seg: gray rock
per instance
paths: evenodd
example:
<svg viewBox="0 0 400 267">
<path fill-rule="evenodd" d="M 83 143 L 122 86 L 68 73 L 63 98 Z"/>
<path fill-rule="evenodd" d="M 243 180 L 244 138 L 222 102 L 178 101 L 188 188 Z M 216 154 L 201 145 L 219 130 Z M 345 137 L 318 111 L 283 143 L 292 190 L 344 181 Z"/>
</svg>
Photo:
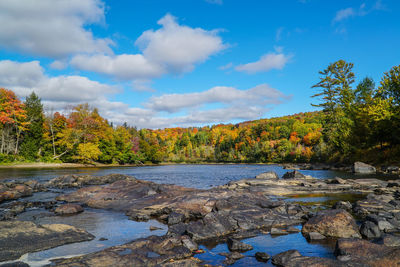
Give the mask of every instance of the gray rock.
<svg viewBox="0 0 400 267">
<path fill-rule="evenodd" d="M 307 239 L 310 240 L 322 240 L 327 238 L 323 235 L 317 232 L 311 232 L 307 234 Z"/>
<path fill-rule="evenodd" d="M 192 251 L 198 250 L 198 246 L 194 241 L 193 242 L 189 236 L 182 236 L 182 238 L 181 238 L 183 246 L 187 248 Z"/>
<path fill-rule="evenodd" d="M 290 234 L 285 230 L 276 228 L 272 227 L 274 228 L 271 228 L 270 233 L 272 235 L 285 235 Z"/>
<path fill-rule="evenodd" d="M 179 213 L 173 212 L 168 216 L 168 225 L 172 225 L 177 224 L 181 222 L 183 222 L 183 221 L 185 217 L 184 215 Z"/>
<path fill-rule="evenodd" d="M 271 172 L 265 172 L 260 174 L 255 177 L 257 179 L 271 179 L 275 180 L 279 179 L 279 177 L 275 172 L 269 171 Z"/>
<path fill-rule="evenodd" d="M 227 244 L 230 251 L 248 251 L 253 249 L 254 248 L 250 245 L 239 241 L 231 238 L 228 238 L 227 240 Z"/>
<path fill-rule="evenodd" d="M 54 212 L 59 215 L 70 215 L 79 213 L 84 211 L 82 207 L 83 206 L 81 206 L 77 204 L 73 204 L 69 203 L 60 206 L 56 208 Z"/>
<path fill-rule="evenodd" d="M 31 222 L 21 221 L 9 221 L 5 222 L 0 222 L 0 261 L 16 260 L 25 253 L 39 251 L 70 243 L 92 240 L 95 237 L 83 230 L 75 228 L 75 227 L 63 224 L 51 224 L 37 225 Z"/>
<path fill-rule="evenodd" d="M 293 170 L 295 171 L 285 173 L 282 177 L 284 179 L 300 178 L 305 178 L 306 176 L 300 172 L 296 170 Z"/>
<path fill-rule="evenodd" d="M 296 257 L 300 257 L 302 255 L 296 250 L 290 250 L 283 252 L 273 256 L 271 261 L 274 265 L 279 266 L 287 266 L 287 263 L 291 261 L 292 259 Z"/>
<path fill-rule="evenodd" d="M 371 165 L 361 162 L 355 162 L 353 165 L 353 171 L 354 173 L 365 174 L 372 174 L 376 173 L 376 168 Z"/>
<path fill-rule="evenodd" d="M 369 221 L 365 221 L 361 226 L 360 228 L 360 232 L 363 237 L 368 239 L 379 238 L 381 235 L 381 233 L 377 225 L 373 222 Z"/>
<path fill-rule="evenodd" d="M 256 260 L 262 262 L 267 262 L 271 257 L 270 255 L 264 252 L 256 252 L 255 255 Z"/>
<path fill-rule="evenodd" d="M 335 209 L 341 209 L 349 211 L 352 210 L 352 204 L 348 201 L 339 201 L 335 203 L 332 208 Z"/>
</svg>

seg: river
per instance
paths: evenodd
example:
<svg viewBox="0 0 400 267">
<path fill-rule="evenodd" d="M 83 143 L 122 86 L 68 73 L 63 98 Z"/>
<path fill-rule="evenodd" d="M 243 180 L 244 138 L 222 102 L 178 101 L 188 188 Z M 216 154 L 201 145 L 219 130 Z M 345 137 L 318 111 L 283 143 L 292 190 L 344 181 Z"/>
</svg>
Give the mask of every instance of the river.
<svg viewBox="0 0 400 267">
<path fill-rule="evenodd" d="M 174 184 L 189 187 L 204 189 L 225 184 L 230 181 L 253 177 L 263 172 L 274 171 L 281 177 L 287 171 L 279 165 L 241 164 L 228 164 L 224 165 L 167 165 L 157 166 L 127 167 L 55 169 L 48 168 L 40 169 L 0 169 L 0 180 L 28 180 L 33 179 L 40 182 L 44 182 L 61 175 L 70 174 L 80 174 L 103 175 L 114 173 L 130 175 L 139 179 L 162 183 Z M 66 245 L 44 251 L 23 255 L 20 260 L 28 263 L 32 266 L 41 266 L 49 263 L 49 259 L 61 257 L 65 257 L 98 251 L 111 246 L 123 244 L 138 238 L 148 236 L 153 234 L 162 235 L 166 233 L 168 227 L 156 221 L 142 222 L 135 222 L 130 220 L 122 213 L 86 208 L 82 214 L 66 217 L 56 216 L 52 213 L 43 209 L 33 209 L 19 215 L 17 219 L 32 221 L 40 224 L 51 223 L 66 223 L 84 229 L 96 236 L 95 240 L 87 242 Z M 303 256 L 311 256 L 333 257 L 333 244 L 329 242 L 309 243 L 300 233 L 283 236 L 272 237 L 267 234 L 243 240 L 253 246 L 254 250 L 245 253 L 246 257 L 236 262 L 233 266 L 272 266 L 270 262 L 266 264 L 258 262 L 252 256 L 257 251 L 262 251 L 273 255 L 277 253 L 291 249 L 298 249 Z M 207 252 L 196 256 L 210 264 L 222 264 L 224 257 L 217 255 L 222 252 L 228 252 L 226 244 L 208 244 L 201 247 Z M 354 174 L 343 172 L 320 170 L 305 170 L 301 173 L 322 179 L 337 177 L 346 178 L 353 178 Z M 335 197 L 329 196 L 314 197 L 295 199 L 287 199 L 287 201 L 298 201 L 324 204 L 336 201 Z M 26 201 L 51 200 L 61 192 L 42 192 L 25 199 Z M 154 231 L 148 230 L 151 225 L 161 229 Z M 106 239 L 101 242 L 100 238 Z"/>
</svg>

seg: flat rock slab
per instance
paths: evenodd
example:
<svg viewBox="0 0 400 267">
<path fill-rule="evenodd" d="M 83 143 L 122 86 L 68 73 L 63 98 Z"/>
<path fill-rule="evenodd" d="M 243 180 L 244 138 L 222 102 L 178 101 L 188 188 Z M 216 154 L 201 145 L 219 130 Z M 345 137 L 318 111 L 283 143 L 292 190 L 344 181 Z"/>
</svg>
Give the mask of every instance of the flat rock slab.
<svg viewBox="0 0 400 267">
<path fill-rule="evenodd" d="M 70 204 L 65 204 L 60 206 L 56 208 L 54 212 L 59 215 L 70 215 L 79 213 L 84 211 L 85 210 L 81 206 L 77 204 L 73 204 L 69 203 Z"/>
<path fill-rule="evenodd" d="M 172 237 L 162 236 L 151 236 L 146 238 L 138 239 L 130 243 L 118 246 L 111 247 L 99 252 L 92 253 L 82 256 L 65 259 L 54 260 L 53 263 L 57 266 L 69 267 L 76 266 L 90 266 L 94 267 L 113 266 L 113 267 L 138 266 L 199 266 L 199 260 L 192 257 L 192 252 L 184 246 L 181 239 Z"/>
<path fill-rule="evenodd" d="M 98 185 L 109 184 L 121 180 L 136 180 L 136 178 L 127 175 L 119 174 L 110 174 L 102 176 L 82 175 L 65 175 L 57 177 L 49 181 L 45 185 L 46 187 L 59 188 L 79 188 L 84 186 L 93 185 Z"/>
<path fill-rule="evenodd" d="M 44 250 L 70 243 L 92 240 L 94 236 L 83 230 L 75 228 L 75 227 L 63 224 L 50 224 L 38 225 L 31 222 L 19 221 L 8 221 L 6 222 L 0 222 L 0 261 L 6 261 L 18 259 L 21 256 L 26 253 Z"/>
</svg>

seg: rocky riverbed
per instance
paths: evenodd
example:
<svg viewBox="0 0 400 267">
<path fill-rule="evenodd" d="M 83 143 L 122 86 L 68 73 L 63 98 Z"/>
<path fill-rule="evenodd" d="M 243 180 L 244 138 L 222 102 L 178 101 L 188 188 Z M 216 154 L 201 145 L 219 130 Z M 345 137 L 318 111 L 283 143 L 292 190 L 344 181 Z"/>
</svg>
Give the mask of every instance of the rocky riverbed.
<svg viewBox="0 0 400 267">
<path fill-rule="evenodd" d="M 68 225 L 52 224 L 42 225 L 18 220 L 20 214 L 33 209 L 45 209 L 57 216 L 76 216 L 88 209 L 112 210 L 125 213 L 131 220 L 140 221 L 157 220 L 168 227 L 167 234 L 160 236 L 150 236 L 95 252 L 66 259 L 54 259 L 53 264 L 60 266 L 199 266 L 206 264 L 199 255 L 208 243 L 226 244 L 229 251 L 220 253 L 224 259 L 223 264 L 228 265 L 252 257 L 260 263 L 284 266 L 400 266 L 400 235 L 400 184 L 397 180 L 359 179 L 346 179 L 336 178 L 323 180 L 304 175 L 297 170 L 288 172 L 281 178 L 274 172 L 263 173 L 254 178 L 236 181 L 206 190 L 144 181 L 125 175 L 114 174 L 102 176 L 78 175 L 66 175 L 55 178 L 45 183 L 38 183 L 33 181 L 0 183 L 0 262 L 18 260 L 21 255 L 73 242 L 79 242 L 97 238 L 86 231 Z M 327 258 L 303 256 L 296 250 L 281 251 L 272 256 L 266 251 L 258 251 L 245 241 L 260 236 L 299 235 L 299 230 L 309 242 L 323 242 L 335 244 L 334 257 Z M 286 200 L 295 197 L 318 195 L 339 197 L 345 194 L 357 195 L 357 202 L 339 201 L 332 207 L 312 205 Z M 25 201 L 24 197 L 44 192 L 53 194 L 57 197 L 38 201 Z"/>
</svg>

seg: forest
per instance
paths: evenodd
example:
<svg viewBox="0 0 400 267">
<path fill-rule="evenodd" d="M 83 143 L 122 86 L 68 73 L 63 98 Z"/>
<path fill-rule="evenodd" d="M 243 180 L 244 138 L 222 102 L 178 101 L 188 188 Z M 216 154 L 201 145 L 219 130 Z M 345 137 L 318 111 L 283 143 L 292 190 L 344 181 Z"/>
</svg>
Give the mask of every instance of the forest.
<svg viewBox="0 0 400 267">
<path fill-rule="evenodd" d="M 17 97 L 13 90 L 0 88 L 0 162 L 4 164 L 15 162 L 71 162 L 91 164 L 99 163 L 110 164 L 133 164 L 171 162 L 224 162 L 271 163 L 294 162 L 351 162 L 357 160 L 378 163 L 400 162 L 400 65 L 394 67 L 383 75 L 377 86 L 371 77 L 365 77 L 355 84 L 356 77 L 353 71 L 353 64 L 340 60 L 331 64 L 325 69 L 319 72 L 320 80 L 314 85 L 313 106 L 320 107 L 320 111 L 300 113 L 288 116 L 244 122 L 237 124 L 223 124 L 200 127 L 155 129 L 137 129 L 134 122 L 129 122 L 116 126 L 100 115 L 97 109 L 86 104 L 76 105 L 67 115 L 56 112 L 45 112 L 40 97 L 33 92 L 23 100 Z"/>
</svg>

